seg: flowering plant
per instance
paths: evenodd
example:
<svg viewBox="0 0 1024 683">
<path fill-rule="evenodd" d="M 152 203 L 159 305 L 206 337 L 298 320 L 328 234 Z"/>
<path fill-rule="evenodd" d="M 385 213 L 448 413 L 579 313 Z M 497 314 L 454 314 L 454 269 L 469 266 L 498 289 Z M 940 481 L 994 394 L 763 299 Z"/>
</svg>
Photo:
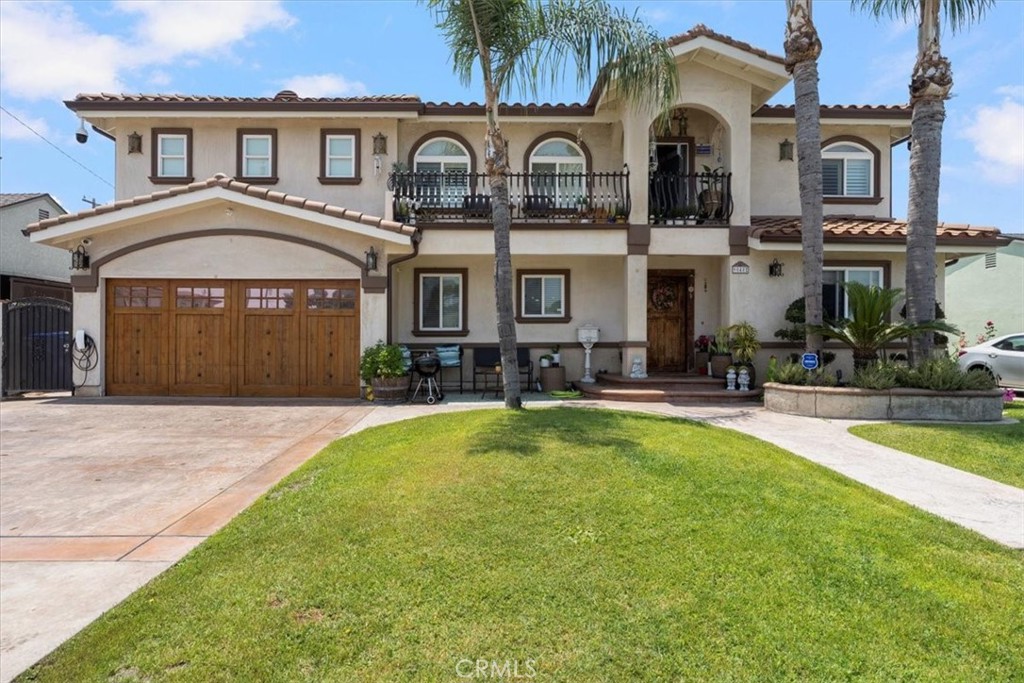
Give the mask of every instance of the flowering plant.
<svg viewBox="0 0 1024 683">
<path fill-rule="evenodd" d="M 1003 395 L 1003 403 L 1013 403 L 1016 398 L 1016 394 L 1014 390 L 1009 388 L 1005 388 Z"/>
<path fill-rule="evenodd" d="M 986 322 L 982 333 L 977 336 L 977 343 L 980 344 L 992 339 L 996 336 L 996 328 L 992 320 Z"/>
<path fill-rule="evenodd" d="M 695 348 L 697 352 L 708 352 L 710 346 L 712 342 L 712 338 L 707 335 L 700 335 L 695 341 Z"/>
</svg>

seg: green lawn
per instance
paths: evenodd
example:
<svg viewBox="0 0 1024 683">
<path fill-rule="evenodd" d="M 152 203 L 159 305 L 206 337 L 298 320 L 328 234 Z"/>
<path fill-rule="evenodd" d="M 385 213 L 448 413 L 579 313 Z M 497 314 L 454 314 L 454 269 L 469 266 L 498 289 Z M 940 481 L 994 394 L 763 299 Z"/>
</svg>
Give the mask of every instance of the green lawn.
<svg viewBox="0 0 1024 683">
<path fill-rule="evenodd" d="M 1004 411 L 1004 416 L 1020 420 L 1016 425 L 961 425 L 875 424 L 852 427 L 849 431 L 858 437 L 1024 489 L 1024 401 L 1017 400 Z"/>
<path fill-rule="evenodd" d="M 457 681 L 462 660 L 518 661 L 520 677 L 536 670 L 536 681 L 996 681 L 1024 677 L 1024 557 L 1014 552 L 751 437 L 701 424 L 594 409 L 553 408 L 519 413 L 495 410 L 440 415 L 373 429 L 332 444 L 181 562 L 112 610 L 23 676 L 24 681 Z"/>
</svg>

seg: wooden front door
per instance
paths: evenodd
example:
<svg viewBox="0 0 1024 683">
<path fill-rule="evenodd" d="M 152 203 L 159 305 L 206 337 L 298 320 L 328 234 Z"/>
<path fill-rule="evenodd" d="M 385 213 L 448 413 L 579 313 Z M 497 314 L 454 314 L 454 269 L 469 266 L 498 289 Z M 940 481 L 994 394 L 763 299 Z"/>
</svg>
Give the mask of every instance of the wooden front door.
<svg viewBox="0 0 1024 683">
<path fill-rule="evenodd" d="M 692 271 L 650 271 L 648 275 L 647 310 L 647 339 L 648 343 L 647 366 L 648 372 L 683 372 L 691 370 L 690 358 L 693 310 Z"/>
<path fill-rule="evenodd" d="M 113 280 L 107 283 L 107 393 L 113 395 L 296 396 L 357 397 L 359 393 L 359 281 L 332 281 Z"/>
</svg>

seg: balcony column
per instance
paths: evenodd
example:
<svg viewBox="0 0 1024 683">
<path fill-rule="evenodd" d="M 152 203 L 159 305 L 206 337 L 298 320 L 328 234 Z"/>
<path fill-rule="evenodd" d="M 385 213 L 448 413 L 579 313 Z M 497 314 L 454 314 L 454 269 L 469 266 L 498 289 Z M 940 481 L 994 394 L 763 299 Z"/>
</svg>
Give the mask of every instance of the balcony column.
<svg viewBox="0 0 1024 683">
<path fill-rule="evenodd" d="M 640 357 L 645 372 L 647 367 L 647 283 L 648 261 L 647 255 L 626 255 L 624 265 L 624 288 L 625 304 L 624 339 L 621 351 L 622 355 L 621 375 L 625 377 L 629 377 L 634 358 Z M 637 208 L 634 203 L 634 213 Z"/>
<path fill-rule="evenodd" d="M 646 112 L 636 113 L 630 107 L 623 113 L 623 162 L 628 165 L 630 173 L 629 188 L 631 207 L 629 223 L 644 225 L 648 224 L 649 186 L 648 174 L 649 154 L 649 129 L 653 114 Z"/>
</svg>

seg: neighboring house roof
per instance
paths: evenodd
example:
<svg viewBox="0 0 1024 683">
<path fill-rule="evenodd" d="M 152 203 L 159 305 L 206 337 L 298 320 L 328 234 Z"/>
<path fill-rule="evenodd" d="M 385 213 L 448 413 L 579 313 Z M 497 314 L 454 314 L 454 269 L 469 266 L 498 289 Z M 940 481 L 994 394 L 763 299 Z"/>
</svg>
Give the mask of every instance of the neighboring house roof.
<svg viewBox="0 0 1024 683">
<path fill-rule="evenodd" d="M 830 242 L 853 241 L 883 243 L 906 242 L 908 222 L 886 218 L 826 216 L 823 222 L 824 238 Z M 1007 242 L 997 228 L 991 227 L 938 223 L 937 239 L 940 244 L 973 246 L 982 245 L 998 246 Z M 799 242 L 801 238 L 801 220 L 800 216 L 766 217 L 753 216 L 748 236 L 763 242 Z"/>
<path fill-rule="evenodd" d="M 9 206 L 42 197 L 46 197 L 48 193 L 2 193 L 0 196 L 0 208 Z"/>
<path fill-rule="evenodd" d="M 820 105 L 820 118 L 867 118 L 890 119 L 905 119 L 909 121 L 912 115 L 912 107 L 908 105 Z M 795 105 L 787 105 L 777 104 L 763 106 L 753 113 L 753 117 L 770 118 L 795 118 Z"/>
<path fill-rule="evenodd" d="M 173 197 L 217 187 L 251 197 L 294 208 L 356 222 L 383 230 L 410 237 L 418 233 L 415 227 L 373 216 L 356 211 L 255 185 L 237 181 L 225 174 L 220 173 L 208 179 L 182 186 L 178 186 L 88 209 L 72 214 L 66 214 L 29 224 L 23 232 L 26 235 L 64 224 L 100 215 L 113 213 L 128 208 L 161 201 Z"/>
<path fill-rule="evenodd" d="M 666 47 L 673 47 L 702 37 L 706 37 L 747 52 L 754 55 L 784 65 L 784 58 L 770 53 L 745 42 L 737 40 L 726 35 L 715 32 L 703 24 L 697 24 L 688 31 L 665 39 Z"/>
</svg>

